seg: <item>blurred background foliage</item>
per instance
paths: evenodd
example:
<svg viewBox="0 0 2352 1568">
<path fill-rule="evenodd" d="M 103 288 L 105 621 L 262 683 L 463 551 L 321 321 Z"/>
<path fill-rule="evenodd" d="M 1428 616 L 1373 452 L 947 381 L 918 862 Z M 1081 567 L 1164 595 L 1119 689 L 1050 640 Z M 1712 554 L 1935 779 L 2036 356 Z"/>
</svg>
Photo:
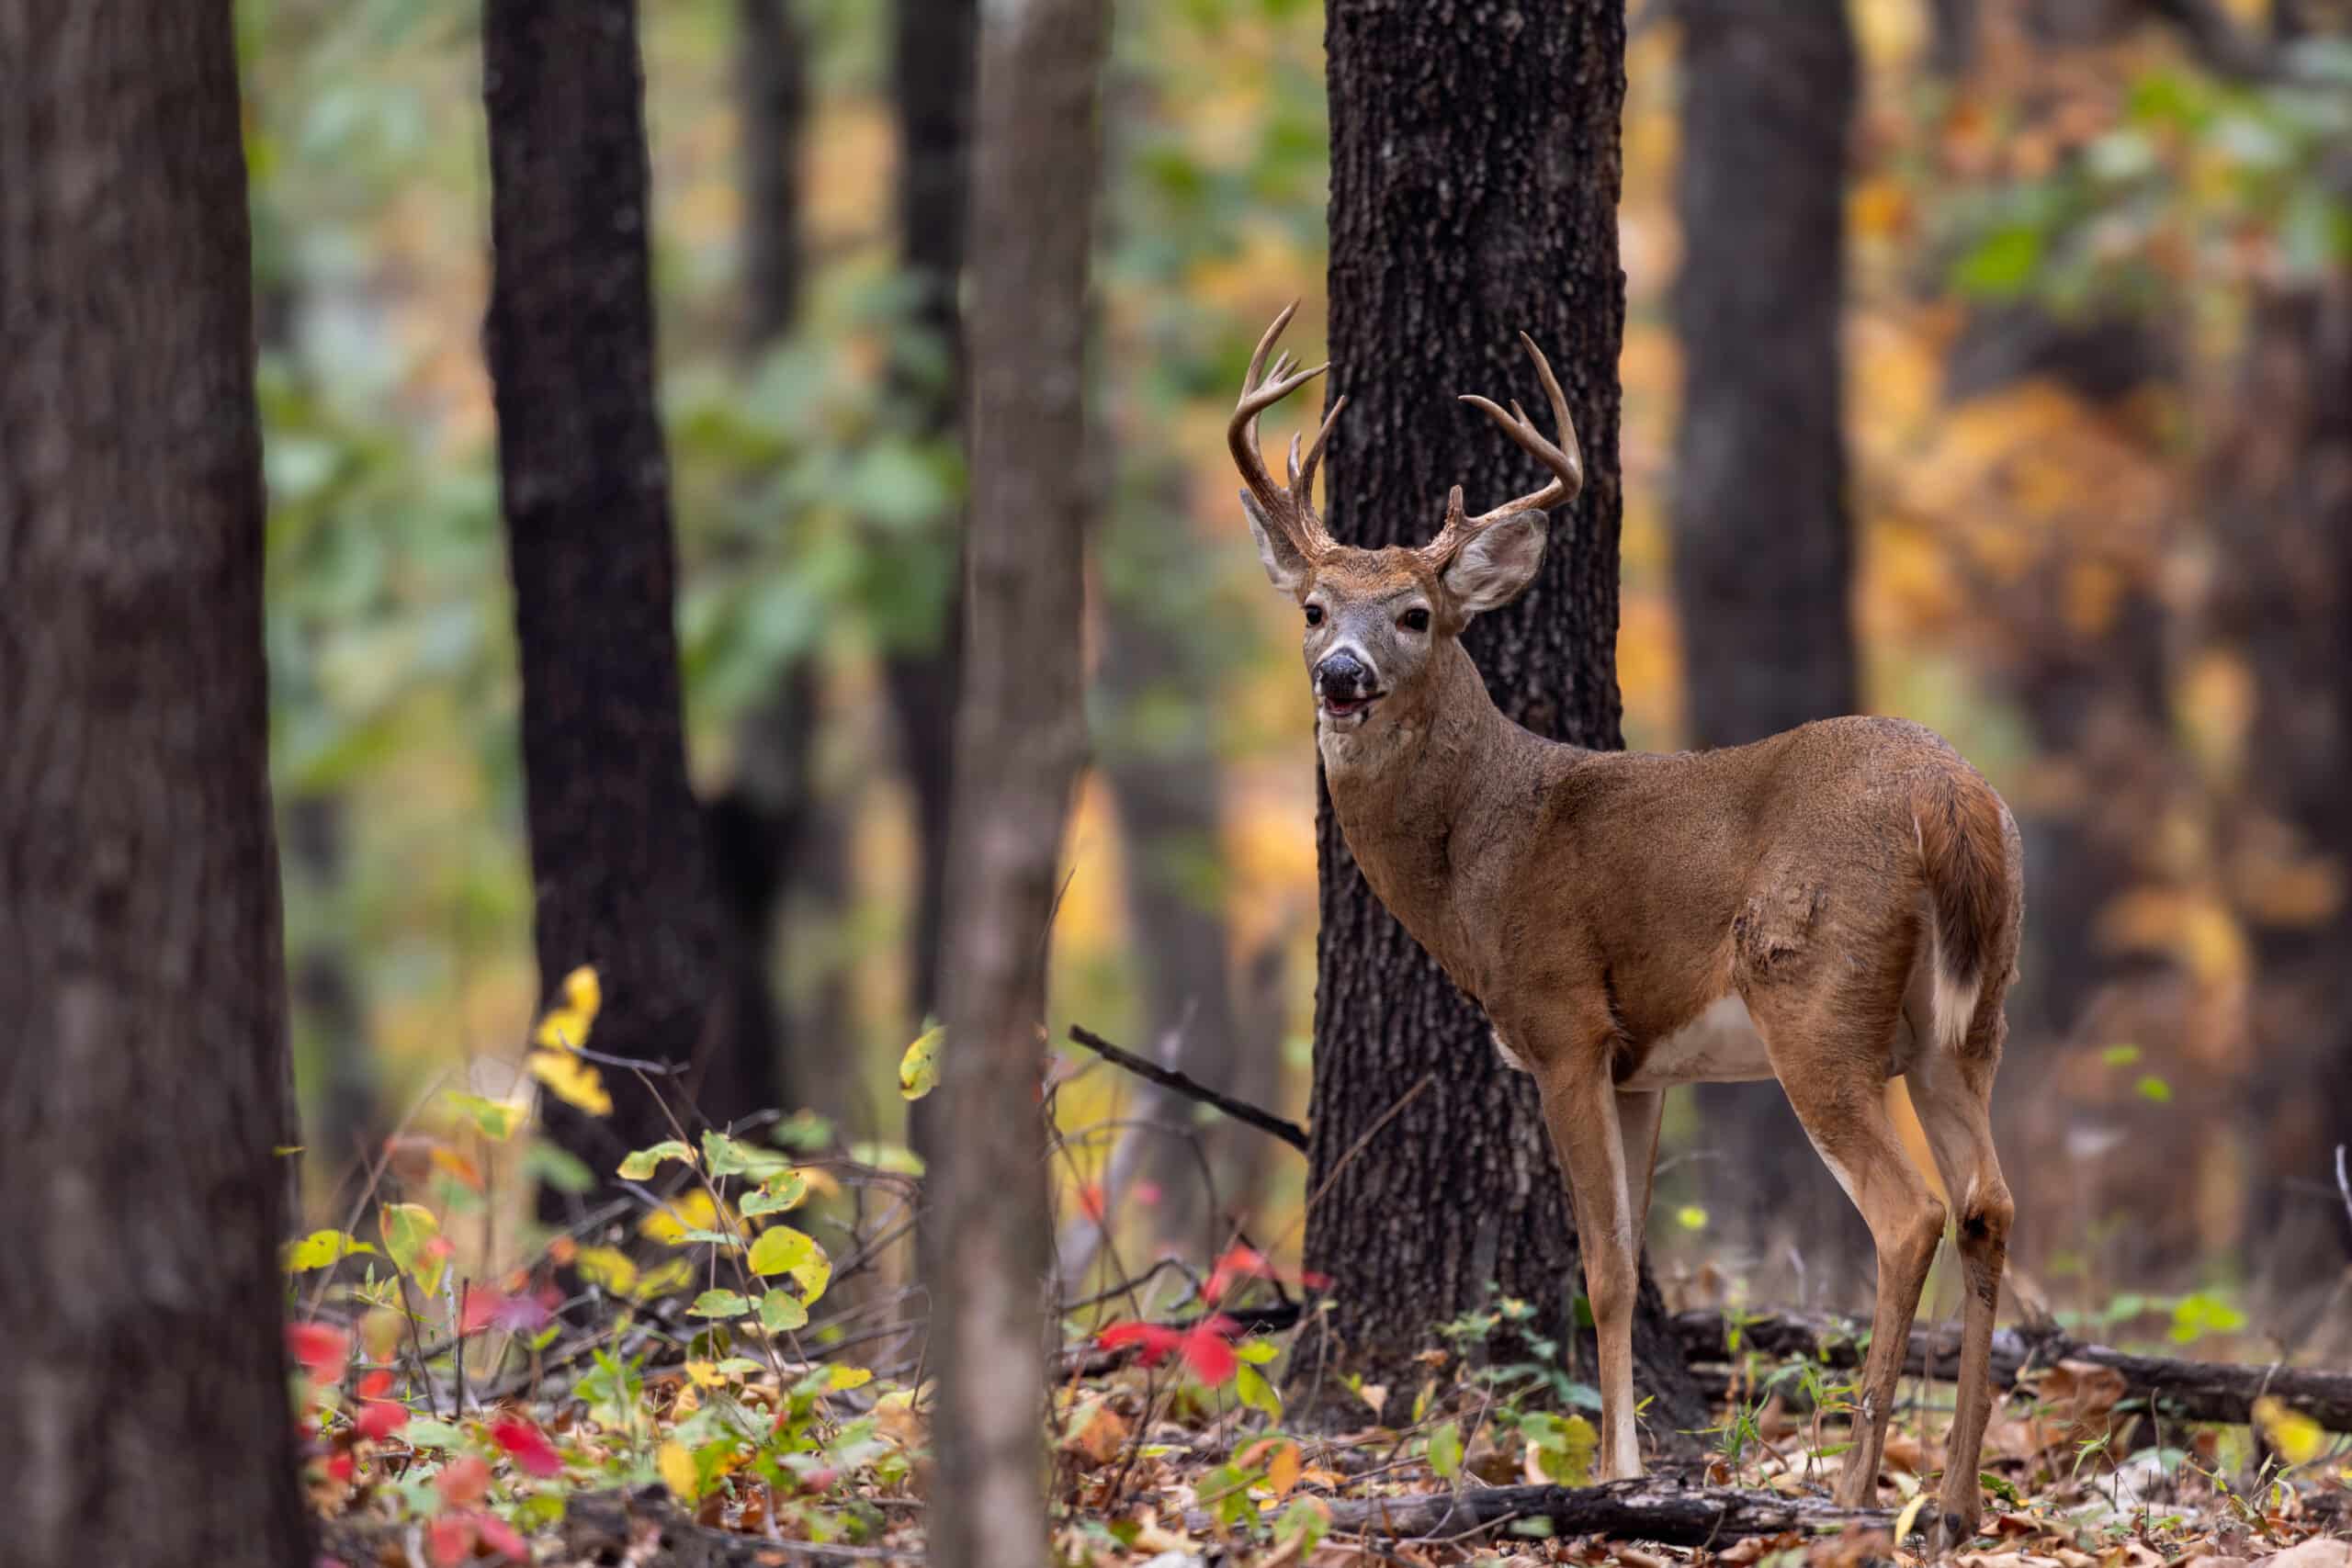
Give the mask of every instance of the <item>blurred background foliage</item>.
<svg viewBox="0 0 2352 1568">
<path fill-rule="evenodd" d="M 2263 530 L 2303 451 L 2260 457 L 2263 333 L 2344 333 L 2352 47 L 2257 0 L 2229 0 L 2202 35 L 2143 6 L 1855 0 L 1865 85 L 1848 171 L 1847 419 L 1866 705 L 1938 727 L 1984 768 L 2028 822 L 2033 937 L 2002 1095 L 2024 1273 L 2062 1300 L 2208 1287 L 2265 1299 L 2264 1201 L 2336 1219 L 2317 1164 L 2266 1196 L 2264 1169 L 2328 1135 L 2320 1064 L 2277 1044 L 2267 998 L 2305 982 L 2280 935 L 2335 929 L 2345 898 L 2339 847 L 2273 789 L 2296 733 L 2279 711 L 2344 714 L 2346 671 L 2262 649 L 2301 609 L 2246 585 L 2249 558 L 2324 574 Z M 484 305 L 487 199 L 476 7 L 463 0 L 243 0 L 241 10 L 263 336 L 275 761 L 316 1192 L 437 1082 L 505 1088 L 537 995 L 515 729 L 517 686 L 479 329 Z M 1080 453 L 1102 496 L 1090 628 L 1096 761 L 1075 817 L 1056 940 L 1051 1038 L 1074 1020 L 1154 1054 L 1176 1023 L 1229 1037 L 1201 1075 L 1302 1114 L 1312 1011 L 1315 774 L 1291 609 L 1266 592 L 1238 518 L 1221 431 L 1251 340 L 1283 300 L 1306 296 L 1295 340 L 1320 339 L 1326 150 L 1319 7 L 1308 0 L 1173 0 L 1116 7 L 1098 273 L 1097 437 Z M 880 690 L 885 659 L 937 646 L 954 575 L 961 457 L 909 404 L 909 390 L 953 375 L 950 344 L 926 340 L 895 253 L 888 6 L 864 0 L 804 0 L 803 308 L 781 340 L 747 347 L 736 3 L 661 0 L 643 14 L 660 314 L 694 775 L 713 795 L 746 768 L 745 728 L 791 675 L 819 696 L 808 765 L 842 858 L 826 897 L 778 927 L 773 969 L 824 1110 L 863 1139 L 904 1136 L 892 1069 L 916 1028 L 905 954 L 918 853 L 903 742 Z M 1668 517 L 1680 364 L 1666 299 L 1679 263 L 1677 19 L 1668 0 L 1635 16 L 1623 131 L 1625 583 L 1619 655 L 1630 743 L 1670 749 L 1684 733 Z M 1709 1219 L 1729 1183 L 1688 1107 L 1676 1108 L 1656 1232 L 1670 1289 L 1737 1293 L 1741 1241 Z M 1107 1202 L 1140 1248 L 1174 1225 L 1187 1173 L 1110 1171 L 1115 1132 L 1076 1145 L 1070 1215 Z M 1295 1247 L 1301 1170 L 1286 1155 L 1226 1152 L 1268 1250 Z M 1117 1113 L 1134 1088 L 1073 1060 L 1059 1107 L 1073 1129 Z M 1218 974 L 1215 1005 L 1151 973 L 1182 920 Z M 2345 526 L 2344 434 L 2305 484 Z M 2283 39 L 2254 66 L 2214 39 Z M 1951 11 L 1969 16 L 1967 51 L 1950 50 Z"/>
</svg>

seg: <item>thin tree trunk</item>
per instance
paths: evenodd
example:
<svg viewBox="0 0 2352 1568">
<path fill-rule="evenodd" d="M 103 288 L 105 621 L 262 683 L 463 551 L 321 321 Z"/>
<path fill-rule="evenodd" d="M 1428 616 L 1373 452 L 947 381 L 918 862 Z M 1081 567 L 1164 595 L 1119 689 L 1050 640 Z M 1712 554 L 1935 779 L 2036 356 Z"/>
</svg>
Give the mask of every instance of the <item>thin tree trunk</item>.
<svg viewBox="0 0 2352 1568">
<path fill-rule="evenodd" d="M 925 1225 L 940 1389 L 933 1426 L 939 1450 L 931 1553 L 944 1568 L 1040 1562 L 1048 1557 L 1040 1500 L 1046 1210 L 1038 1102 L 1046 948 L 1062 832 L 1084 746 L 1080 658 L 1086 496 L 1082 466 L 1086 306 L 1096 171 L 1096 75 L 1106 26 L 1102 0 L 990 0 L 979 36 L 979 113 L 973 205 L 975 426 L 967 593 L 969 610 L 950 872 L 942 1125 L 933 1219 Z"/>
<path fill-rule="evenodd" d="M 316 1127 L 305 1132 L 315 1171 L 332 1178 L 366 1162 L 383 1134 L 375 1059 L 368 1035 L 365 1005 L 340 922 L 329 920 L 297 945 L 289 959 L 290 998 L 297 1032 L 310 1036 L 309 1059 L 317 1064 Z M 346 805 L 341 794 L 321 794 L 288 801 L 284 814 L 287 861 L 317 908 L 333 908 L 348 875 L 345 847 Z"/>
<path fill-rule="evenodd" d="M 1614 0 L 1569 0 L 1545 8 L 1485 4 L 1441 10 L 1398 0 L 1331 0 L 1327 38 L 1332 141 L 1329 357 L 1351 408 L 1331 440 L 1329 520 L 1338 539 L 1363 547 L 1421 543 L 1438 525 L 1448 483 L 1499 497 L 1524 490 L 1529 460 L 1494 427 L 1453 401 L 1463 389 L 1524 385 L 1516 333 L 1530 332 L 1552 357 L 1574 411 L 1589 475 L 1580 499 L 1555 515 L 1552 545 L 1534 585 L 1514 604 L 1473 624 L 1468 645 L 1502 711 L 1541 734 L 1593 747 L 1622 744 L 1614 666 L 1620 514 L 1617 361 L 1625 306 L 1616 243 L 1625 21 Z M 1306 1265 L 1332 1279 L 1335 1349 L 1375 1380 L 1404 1375 L 1443 1323 L 1505 1293 L 1535 1305 L 1535 1331 L 1567 1343 L 1582 1276 L 1566 1196 L 1530 1081 L 1501 1067 L 1483 1018 L 1377 902 L 1351 858 L 1326 795 L 1319 816 L 1321 908 Z M 1697 1425 L 1701 1409 L 1645 1273 L 1634 1351 L 1657 1433 Z M 1381 1122 L 1426 1074 L 1431 1088 Z"/>
<path fill-rule="evenodd" d="M 963 425 L 964 331 L 957 292 L 964 268 L 970 191 L 976 0 L 897 0 L 893 16 L 893 105 L 899 130 L 899 158 L 895 204 L 899 259 L 916 298 L 910 320 L 922 343 L 894 361 L 899 396 L 914 408 L 918 434 L 942 440 L 953 438 Z M 884 658 L 886 685 L 899 725 L 902 766 L 915 799 L 918 865 L 908 958 L 910 1012 L 918 1019 L 938 1008 L 949 819 L 956 767 L 956 710 L 964 634 L 960 589 L 950 592 L 934 639 L 924 647 L 891 649 Z M 945 549 L 956 551 L 961 526 L 951 523 Z M 923 1102 L 917 1103 L 914 1120 L 922 1125 Z"/>
<path fill-rule="evenodd" d="M 287 1222 L 284 1163 L 272 1145 L 292 1142 L 277 859 L 272 825 L 262 604 L 264 529 L 246 185 L 231 8 L 153 1 L 93 8 L 55 0 L 5 0 L 0 12 L 0 705 L 9 741 L 0 770 L 0 1010 L 11 1034 L 0 1059 L 0 1508 L 13 1565 L 184 1562 L 294 1568 L 311 1557 L 287 1388 L 277 1248 Z"/>
<path fill-rule="evenodd" d="M 489 125 L 495 255 L 485 338 L 499 423 L 500 462 L 523 677 L 522 727 L 541 986 L 551 990 L 575 964 L 601 970 L 605 1002 L 593 1045 L 632 1059 L 698 1063 L 718 1034 L 718 919 L 685 765 L 673 608 L 674 578 L 664 443 L 654 403 L 654 332 L 648 265 L 650 207 L 635 8 L 630 0 L 490 0 L 484 10 L 484 92 Z M 542 1095 L 548 1134 L 608 1182 L 621 1153 L 671 1134 L 660 1090 L 625 1068 L 604 1070 L 614 1112 L 601 1121 Z"/>
<path fill-rule="evenodd" d="M 722 963 L 728 997 L 725 1035 L 716 1043 L 698 1103 L 707 1114 L 722 1122 L 761 1109 L 806 1103 L 811 1097 L 807 1075 L 786 1061 L 787 1046 L 837 1047 L 839 1043 L 783 1027 L 772 979 L 786 884 L 805 875 L 813 781 L 809 763 L 817 729 L 815 671 L 806 655 L 780 677 L 778 692 L 740 725 L 735 778 L 705 809 L 706 843 L 722 911 Z M 739 0 L 736 48 L 742 130 L 744 359 L 754 363 L 785 337 L 798 313 L 805 269 L 799 162 L 808 117 L 807 40 L 793 0 Z"/>
<path fill-rule="evenodd" d="M 1181 468 L 1166 468 L 1114 525 L 1109 546 L 1121 558 L 1106 563 L 1102 680 L 1113 727 L 1100 747 L 1125 855 L 1125 888 L 1136 960 L 1143 971 L 1146 1039 L 1155 1057 L 1172 1041 L 1170 1066 L 1252 1104 L 1269 1104 L 1278 1085 L 1277 1041 L 1251 1034 L 1233 983 L 1229 930 L 1223 916 L 1222 819 L 1210 698 L 1216 661 L 1204 643 L 1216 626 L 1204 595 L 1175 586 L 1198 576 L 1193 546 L 1181 524 L 1185 491 Z M 1227 1123 L 1196 1129 L 1193 1104 L 1149 1090 L 1137 1096 L 1128 1113 L 1171 1127 L 1171 1133 L 1146 1133 L 1133 1168 L 1159 1190 L 1151 1224 L 1160 1240 L 1196 1254 L 1222 1244 L 1235 1215 L 1253 1209 L 1269 1150 L 1263 1134 Z M 1204 1163 L 1216 1190 L 1204 1187 Z"/>
<path fill-rule="evenodd" d="M 1703 748 L 1741 744 L 1860 707 L 1851 590 L 1854 554 L 1842 421 L 1843 205 L 1847 144 L 1857 93 L 1857 62 L 1844 0 L 1686 0 L 1681 7 L 1683 137 L 1678 196 L 1684 258 L 1672 303 L 1685 368 L 1673 479 L 1674 571 L 1691 743 Z M 1721 1157 L 1701 1172 L 1712 1206 L 1759 1251 L 1765 1299 L 1793 1299 L 1789 1254 L 1804 1259 L 1800 1277 L 1812 1301 L 1845 1301 L 1866 1292 L 1871 1248 L 1867 1227 L 1815 1153 L 1776 1084 L 1702 1085 L 1697 1094 L 1707 1147 Z"/>
</svg>

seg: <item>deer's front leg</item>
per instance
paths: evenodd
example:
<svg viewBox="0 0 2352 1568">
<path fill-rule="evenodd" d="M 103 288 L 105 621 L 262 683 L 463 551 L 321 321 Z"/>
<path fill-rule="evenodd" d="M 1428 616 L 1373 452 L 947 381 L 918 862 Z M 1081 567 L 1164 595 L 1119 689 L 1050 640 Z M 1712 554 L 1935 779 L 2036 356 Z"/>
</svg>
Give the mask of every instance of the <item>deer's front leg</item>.
<svg viewBox="0 0 2352 1568">
<path fill-rule="evenodd" d="M 1568 1188 L 1598 1338 L 1602 1402 L 1601 1480 L 1634 1478 L 1642 1474 L 1634 1416 L 1632 1332 L 1638 1284 L 1638 1235 L 1618 1098 L 1602 1059 L 1592 1065 L 1573 1062 L 1549 1066 L 1538 1075 L 1545 1117 Z"/>
</svg>

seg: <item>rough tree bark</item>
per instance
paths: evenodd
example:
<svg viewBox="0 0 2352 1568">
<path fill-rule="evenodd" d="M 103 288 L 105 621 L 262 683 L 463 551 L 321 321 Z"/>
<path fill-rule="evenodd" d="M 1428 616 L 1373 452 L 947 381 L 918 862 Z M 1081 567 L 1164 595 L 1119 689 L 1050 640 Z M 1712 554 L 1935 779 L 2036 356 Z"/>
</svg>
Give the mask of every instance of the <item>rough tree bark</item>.
<svg viewBox="0 0 2352 1568">
<path fill-rule="evenodd" d="M 0 1339 L 0 1509 L 17 1565 L 192 1561 L 293 1568 L 311 1558 L 287 1389 L 277 1249 L 288 1219 L 280 1145 L 291 1139 L 277 859 L 272 829 L 262 605 L 264 530 L 246 185 L 231 8 L 150 0 L 91 10 L 61 0 L 6 0 L 0 11 L 0 705 L 10 743 L 0 771 L 0 1010 L 11 1032 L 0 1060 L 0 1310 L 10 1328 Z"/>
<path fill-rule="evenodd" d="M 523 679 L 522 735 L 536 901 L 535 940 L 544 988 L 583 963 L 599 967 L 605 999 L 594 1047 L 626 1058 L 698 1063 L 718 1033 L 718 920 L 685 764 L 673 608 L 674 573 L 664 444 L 654 401 L 654 327 L 649 281 L 649 177 L 634 0 L 490 0 L 484 10 L 484 92 L 489 129 L 495 254 L 485 339 L 499 423 L 500 464 Z M 601 1122 L 542 1095 L 548 1134 L 608 1182 L 620 1153 L 670 1134 L 659 1098 L 684 1086 L 605 1068 L 615 1111 Z"/>
<path fill-rule="evenodd" d="M 903 346 L 893 361 L 897 394 L 912 409 L 917 434 L 945 442 L 962 431 L 965 386 L 964 329 L 959 301 L 970 207 L 976 0 L 897 0 L 893 10 L 892 101 L 899 140 L 895 206 L 899 263 L 915 295 L 910 320 L 922 342 Z M 961 588 L 951 588 L 931 642 L 887 649 L 882 672 L 898 727 L 901 770 L 913 795 L 918 863 L 907 956 L 910 1022 L 918 1021 L 939 1008 L 950 812 L 956 763 L 956 709 L 964 637 Z M 921 1151 L 935 1147 L 937 1105 L 925 1100 L 909 1107 L 910 1142 Z M 960 553 L 961 522 L 951 520 L 942 549 Z"/>
<path fill-rule="evenodd" d="M 1738 745 L 1860 705 L 1850 593 L 1854 555 L 1842 418 L 1843 204 L 1848 136 L 1858 91 L 1858 67 L 1844 0 L 1688 0 L 1680 6 L 1682 153 L 1677 196 L 1684 257 L 1671 302 L 1685 367 L 1673 476 L 1673 577 L 1683 651 L 1690 743 L 1702 747 Z M 1789 1253 L 1802 1258 L 1804 1293 L 1816 1301 L 1852 1299 L 1868 1290 L 1868 1229 L 1815 1153 L 1777 1085 L 1702 1085 L 1697 1092 L 1706 1145 L 1720 1159 L 1701 1168 L 1711 1205 L 1761 1254 L 1764 1299 L 1795 1299 Z"/>
<path fill-rule="evenodd" d="M 1516 604 L 1473 624 L 1467 643 L 1502 711 L 1543 735 L 1591 746 L 1622 744 L 1614 669 L 1620 517 L 1618 355 L 1624 312 L 1616 231 L 1624 39 L 1623 6 L 1612 0 L 1574 0 L 1540 9 L 1487 1 L 1437 9 L 1399 0 L 1331 0 L 1327 38 L 1332 148 L 1329 345 L 1337 392 L 1351 400 L 1330 445 L 1328 522 L 1338 539 L 1359 546 L 1420 544 L 1437 528 L 1449 483 L 1498 498 L 1526 489 L 1529 460 L 1489 423 L 1453 401 L 1464 389 L 1526 389 L 1528 372 L 1513 334 L 1532 333 L 1559 372 L 1583 442 L 1589 478 L 1578 502 L 1555 513 L 1551 546 L 1537 581 Z M 1482 1017 L 1376 901 L 1350 856 L 1326 797 L 1319 814 L 1321 906 L 1306 1265 L 1332 1279 L 1330 1325 L 1348 1360 L 1374 1373 L 1400 1373 L 1444 1322 L 1504 1292 L 1535 1303 L 1539 1330 L 1566 1341 L 1582 1281 L 1569 1211 L 1530 1081 L 1501 1067 Z M 1697 1425 L 1701 1411 L 1645 1272 L 1634 1350 L 1656 1434 Z M 1432 1085 L 1356 1153 L 1353 1146 L 1426 1074 Z"/>
<path fill-rule="evenodd" d="M 940 1385 L 934 1426 L 939 1450 L 931 1553 L 944 1568 L 1044 1562 L 1048 1555 L 1039 1491 L 1046 1258 L 1043 1149 L 1038 1104 L 1046 949 L 1062 831 L 1084 746 L 1080 645 L 1086 515 L 1083 355 L 1096 166 L 1096 79 L 1106 28 L 1102 0 L 990 0 L 980 27 L 972 243 L 974 406 L 972 514 L 967 549 L 968 613 L 944 960 L 946 1041 L 933 1216 L 924 1228 Z"/>
</svg>

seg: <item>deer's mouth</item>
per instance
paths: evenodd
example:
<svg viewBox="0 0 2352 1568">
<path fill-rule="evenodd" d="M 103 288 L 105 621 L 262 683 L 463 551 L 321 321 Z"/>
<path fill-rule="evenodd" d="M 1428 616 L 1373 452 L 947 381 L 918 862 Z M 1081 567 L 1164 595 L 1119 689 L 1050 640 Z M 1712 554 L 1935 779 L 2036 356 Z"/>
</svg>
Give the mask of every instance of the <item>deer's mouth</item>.
<svg viewBox="0 0 2352 1568">
<path fill-rule="evenodd" d="M 1385 693 L 1374 693 L 1354 696 L 1341 697 L 1327 694 L 1320 694 L 1319 705 L 1325 716 L 1334 721 L 1351 725 L 1360 723 Z"/>
</svg>

